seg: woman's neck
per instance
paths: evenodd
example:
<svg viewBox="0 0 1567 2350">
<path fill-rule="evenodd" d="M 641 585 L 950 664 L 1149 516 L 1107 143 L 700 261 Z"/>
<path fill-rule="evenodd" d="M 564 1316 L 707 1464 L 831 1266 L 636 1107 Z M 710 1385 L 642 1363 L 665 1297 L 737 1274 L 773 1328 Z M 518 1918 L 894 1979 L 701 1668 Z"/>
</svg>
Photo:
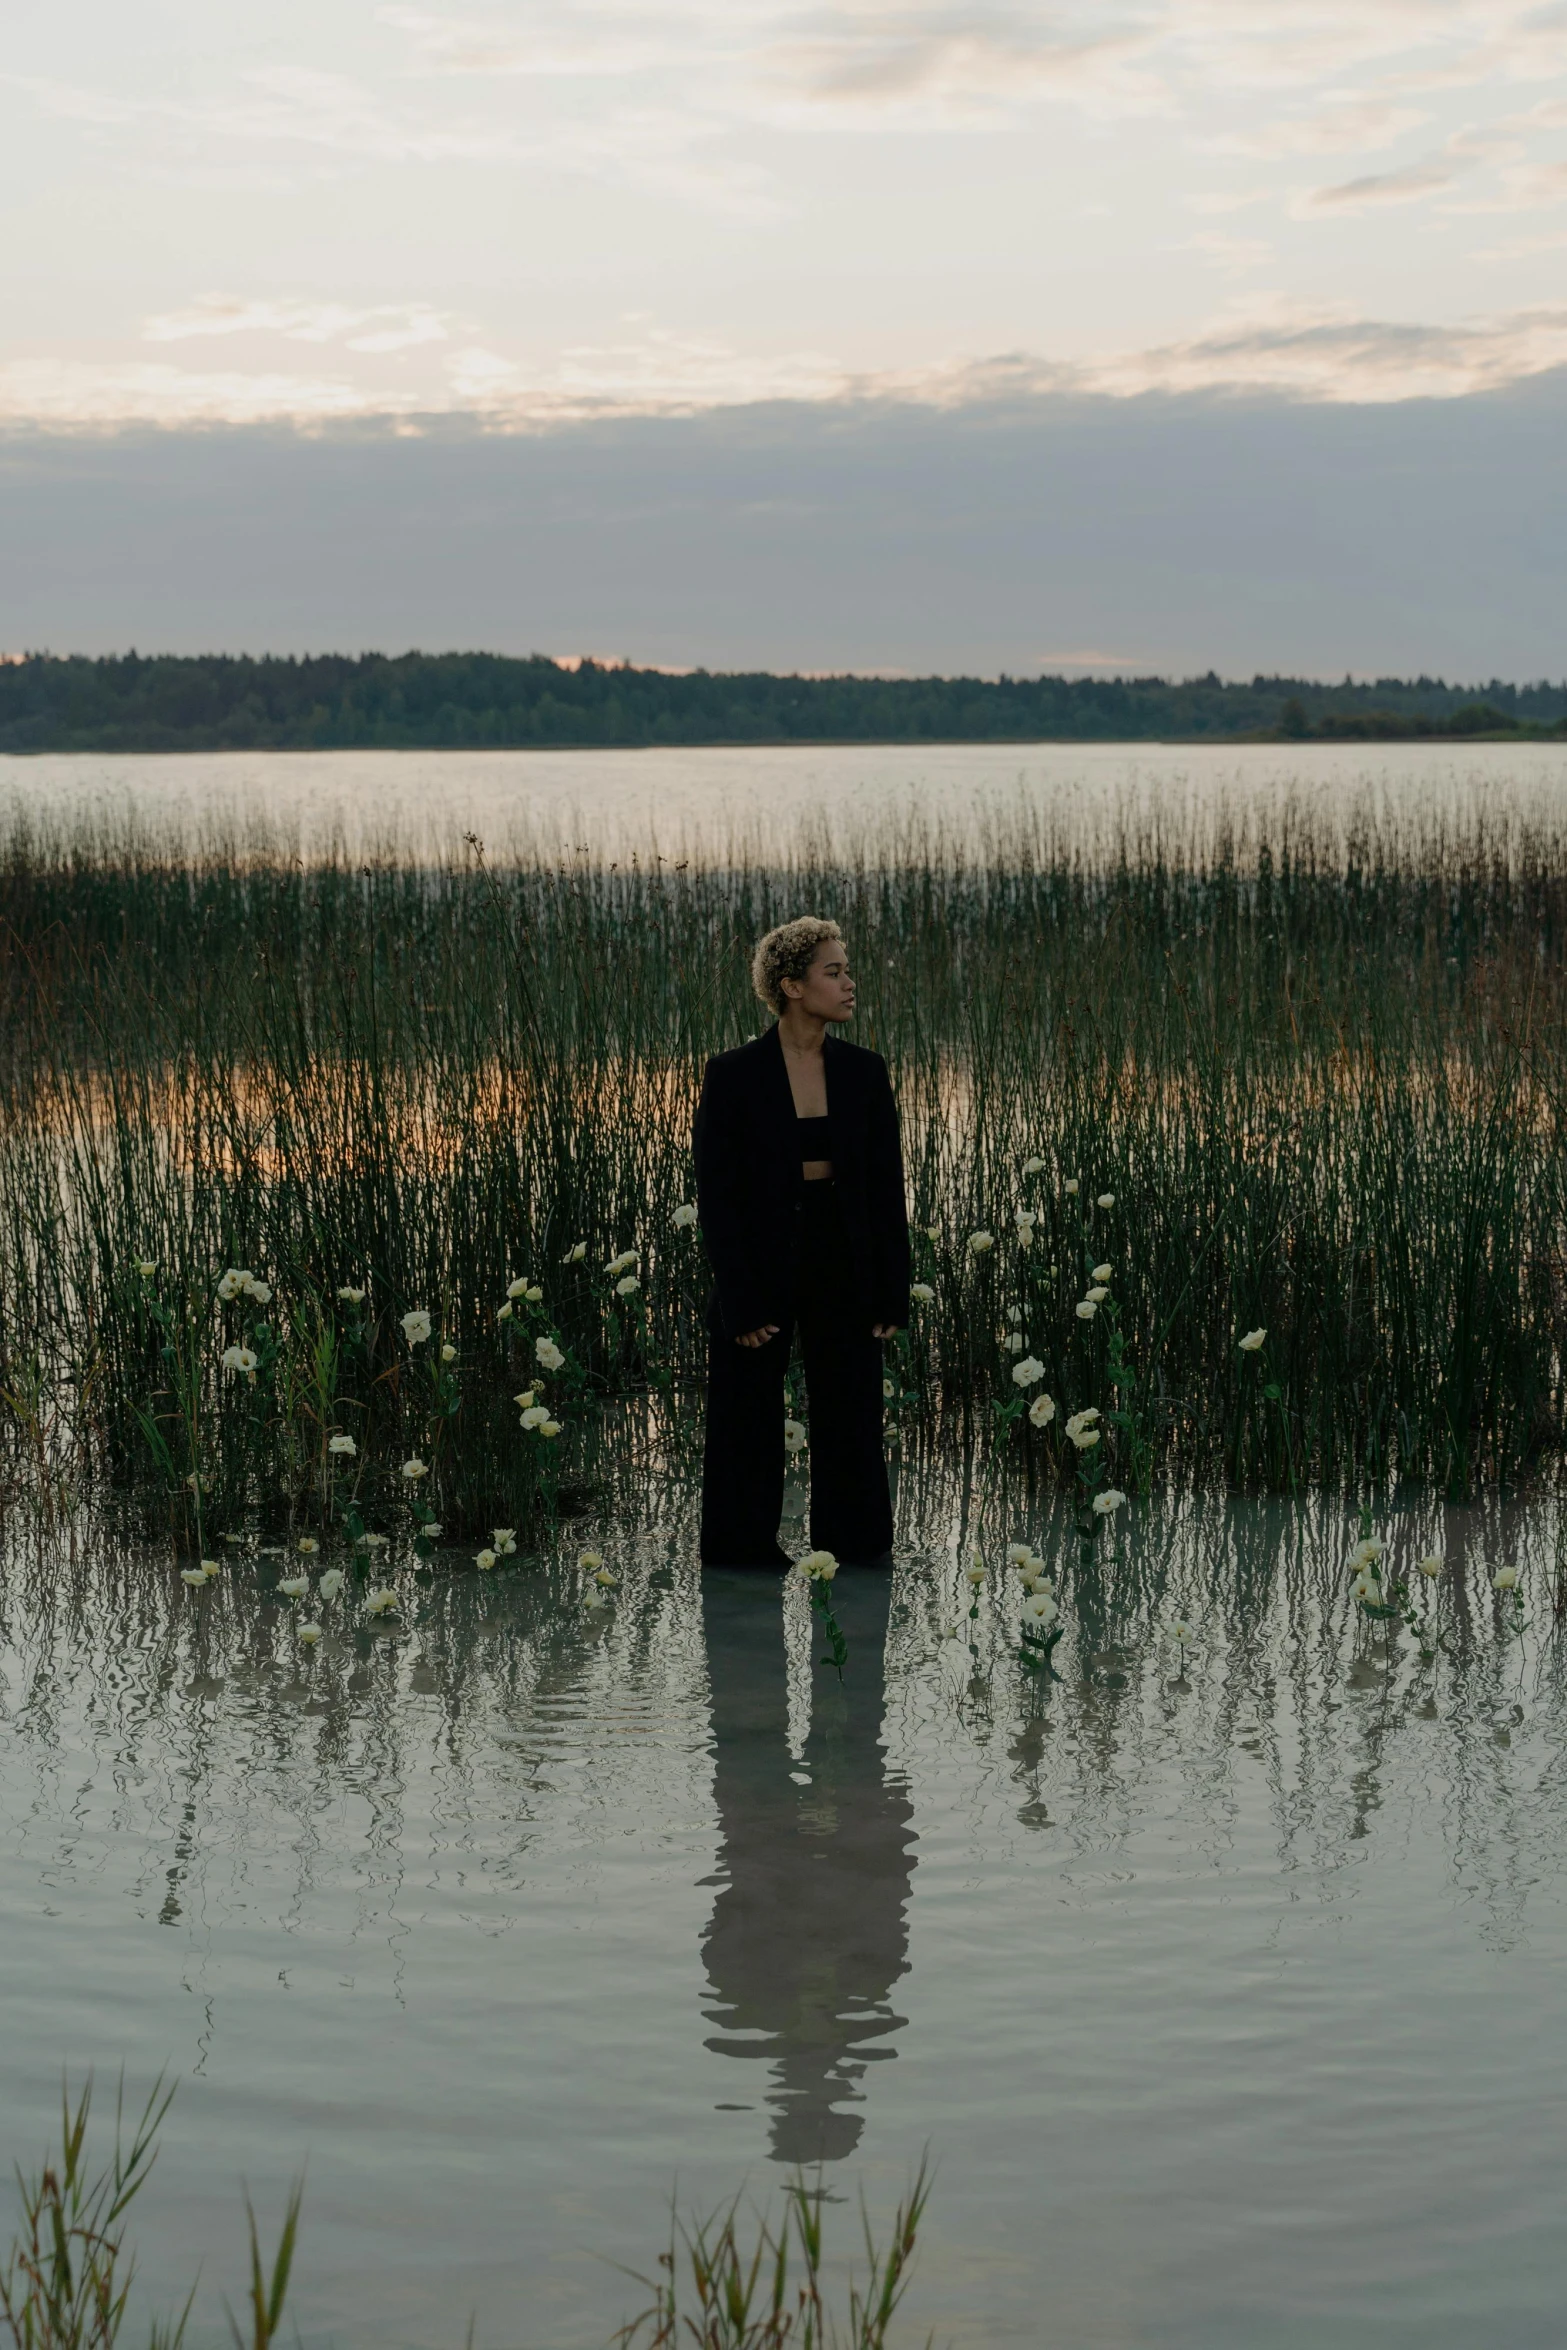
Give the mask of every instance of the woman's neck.
<svg viewBox="0 0 1567 2350">
<path fill-rule="evenodd" d="M 803 1012 L 792 1003 L 779 1018 L 780 1039 L 787 1050 L 800 1057 L 821 1056 L 827 1030 L 827 1022 L 819 1016 Z"/>
</svg>

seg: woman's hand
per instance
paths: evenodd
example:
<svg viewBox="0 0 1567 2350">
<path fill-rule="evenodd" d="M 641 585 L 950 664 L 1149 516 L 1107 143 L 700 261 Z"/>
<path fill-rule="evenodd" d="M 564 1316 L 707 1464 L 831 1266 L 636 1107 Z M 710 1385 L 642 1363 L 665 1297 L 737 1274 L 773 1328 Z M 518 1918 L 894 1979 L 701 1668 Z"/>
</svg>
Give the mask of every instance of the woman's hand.
<svg viewBox="0 0 1567 2350">
<path fill-rule="evenodd" d="M 770 1325 L 761 1327 L 749 1333 L 738 1336 L 735 1343 L 743 1347 L 754 1348 L 762 1346 L 777 1334 L 779 1326 Z"/>
</svg>

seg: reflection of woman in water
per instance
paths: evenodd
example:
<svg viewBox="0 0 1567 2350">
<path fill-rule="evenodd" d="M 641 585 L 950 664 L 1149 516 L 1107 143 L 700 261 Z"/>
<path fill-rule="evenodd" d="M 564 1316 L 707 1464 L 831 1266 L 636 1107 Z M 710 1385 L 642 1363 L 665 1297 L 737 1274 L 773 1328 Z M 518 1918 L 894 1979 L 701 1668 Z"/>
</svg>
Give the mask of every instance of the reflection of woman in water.
<svg viewBox="0 0 1567 2350">
<path fill-rule="evenodd" d="M 703 1609 L 713 1697 L 715 1792 L 722 1836 L 714 1909 L 702 1950 L 714 2001 L 706 2013 L 721 2032 L 706 2044 L 717 2053 L 767 2065 L 772 2158 L 794 2165 L 841 2159 L 855 2150 L 863 2116 L 839 2108 L 862 2104 L 866 2065 L 895 2053 L 885 2042 L 906 2020 L 891 2007 L 893 1987 L 907 1968 L 905 1914 L 910 1892 L 912 1807 L 903 1786 L 886 1778 L 882 1743 L 883 1659 L 890 1592 L 886 1576 L 848 1573 L 836 1581 L 833 1600 L 854 1659 L 843 1685 L 820 1676 L 802 1768 L 794 1766 L 788 1749 L 785 1656 L 776 1588 L 745 1574 L 703 1578 Z"/>
<path fill-rule="evenodd" d="M 701 1553 L 705 1565 L 789 1566 L 778 1539 L 783 1493 L 783 1387 L 793 1327 L 799 1328 L 811 1414 L 811 1542 L 846 1561 L 881 1562 L 891 1550 L 892 1522 L 884 1457 L 881 1343 L 907 1320 L 910 1269 L 906 1202 L 897 1113 L 883 1059 L 827 1032 L 853 1017 L 856 996 L 843 940 L 834 925 L 807 916 L 764 936 L 753 958 L 754 991 L 778 1016 L 762 1038 L 709 1060 L 696 1119 L 695 1158 L 700 1223 L 716 1282 L 711 1303 Z"/>
</svg>

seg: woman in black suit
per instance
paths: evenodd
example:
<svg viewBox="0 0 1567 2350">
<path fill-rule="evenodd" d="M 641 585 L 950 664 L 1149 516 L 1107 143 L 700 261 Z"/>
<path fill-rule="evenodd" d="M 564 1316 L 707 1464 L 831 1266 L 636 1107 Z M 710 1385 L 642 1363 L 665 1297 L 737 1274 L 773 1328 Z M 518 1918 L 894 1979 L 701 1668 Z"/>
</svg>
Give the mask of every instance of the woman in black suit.
<svg viewBox="0 0 1567 2350">
<path fill-rule="evenodd" d="M 707 1566 L 789 1566 L 778 1539 L 784 1479 L 783 1388 L 793 1328 L 799 1329 L 810 1406 L 811 1542 L 848 1562 L 882 1562 L 891 1549 L 892 1522 L 884 1456 L 881 1342 L 907 1321 L 910 1270 L 907 1213 L 897 1111 L 882 1057 L 827 1033 L 854 1014 L 855 994 L 844 943 L 834 924 L 803 917 L 767 934 L 752 960 L 754 992 L 779 1016 L 763 1037 L 709 1060 L 695 1123 L 695 1161 L 700 1224 L 716 1283 L 708 1314 L 709 1352 L 701 1552 Z"/>
</svg>

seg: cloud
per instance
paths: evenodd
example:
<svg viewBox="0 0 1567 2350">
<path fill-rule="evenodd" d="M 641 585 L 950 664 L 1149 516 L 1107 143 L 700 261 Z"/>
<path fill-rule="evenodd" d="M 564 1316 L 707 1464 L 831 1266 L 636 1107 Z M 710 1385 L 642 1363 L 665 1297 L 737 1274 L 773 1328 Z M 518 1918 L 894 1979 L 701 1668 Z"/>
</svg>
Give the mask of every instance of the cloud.
<svg viewBox="0 0 1567 2350">
<path fill-rule="evenodd" d="M 1234 238 L 1217 233 L 1202 233 L 1187 240 L 1188 249 L 1196 251 L 1213 266 L 1230 274 L 1242 274 L 1259 268 L 1273 258 L 1273 247 L 1261 239 Z"/>
<path fill-rule="evenodd" d="M 213 424 L 242 425 L 266 421 L 308 426 L 329 419 L 360 418 L 372 412 L 362 390 L 338 379 L 234 371 L 201 373 L 158 364 L 92 363 L 57 359 L 0 362 L 0 423 L 76 429 L 152 424 L 166 429 Z M 389 415 L 413 406 L 413 398 L 377 394 L 373 412 Z"/>
<path fill-rule="evenodd" d="M 1287 115 L 1253 130 L 1223 134 L 1201 142 L 1207 152 L 1259 159 L 1271 159 L 1310 154 L 1375 150 L 1390 145 L 1431 120 L 1428 112 L 1373 99 L 1332 106 L 1309 115 Z"/>
<path fill-rule="evenodd" d="M 367 353 L 389 353 L 448 340 L 457 321 L 421 302 L 360 307 L 306 300 L 245 300 L 212 294 L 183 311 L 148 317 L 141 330 L 146 341 L 165 342 L 239 334 L 273 334 L 289 340 L 318 344 L 340 341 L 350 350 Z"/>
<path fill-rule="evenodd" d="M 780 97 L 795 96 L 813 108 L 874 118 L 884 114 L 969 118 L 976 110 L 1013 109 L 1043 100 L 1065 100 L 1093 114 L 1137 114 L 1172 111 L 1176 100 L 1167 85 L 1140 62 L 1151 44 L 1144 25 L 1106 20 L 1106 11 L 1074 28 L 1068 11 L 1045 23 L 1034 10 L 900 7 L 859 9 L 849 6 L 826 13 L 765 48 L 758 62 L 761 73 Z"/>
<path fill-rule="evenodd" d="M 1310 213 L 1357 211 L 1376 206 L 1414 202 L 1451 185 L 1461 174 L 1464 165 L 1445 155 L 1436 155 L 1388 172 L 1366 175 L 1309 192 L 1298 209 Z"/>
</svg>

